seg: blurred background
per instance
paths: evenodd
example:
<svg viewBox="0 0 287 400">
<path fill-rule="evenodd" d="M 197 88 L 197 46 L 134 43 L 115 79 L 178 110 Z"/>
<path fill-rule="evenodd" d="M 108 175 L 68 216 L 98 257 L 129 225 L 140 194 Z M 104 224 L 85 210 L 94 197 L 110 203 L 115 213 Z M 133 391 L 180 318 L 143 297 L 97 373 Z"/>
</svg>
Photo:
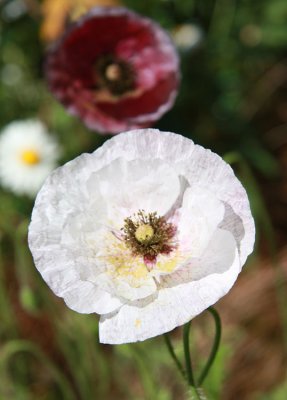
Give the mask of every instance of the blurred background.
<svg viewBox="0 0 287 400">
<path fill-rule="evenodd" d="M 218 153 L 230 164 L 248 192 L 257 228 L 257 243 L 255 251 L 231 292 L 215 306 L 223 318 L 223 338 L 217 359 L 205 383 L 206 396 L 210 399 L 235 400 L 287 400 L 287 284 L 287 95 L 287 0 L 124 0 L 121 4 L 153 19 L 171 33 L 181 57 L 182 82 L 175 107 L 154 126 L 160 129 L 177 132 Z M 98 344 L 98 321 L 96 315 L 80 315 L 70 310 L 49 290 L 35 269 L 27 245 L 27 231 L 34 198 L 18 196 L 0 187 L 0 399 L 31 400 L 149 399 L 154 400 L 186 400 L 189 395 L 180 375 L 170 360 L 161 337 L 131 345 L 107 346 Z M 90 131 L 77 119 L 70 116 L 48 91 L 43 76 L 46 47 L 61 34 L 67 22 L 95 5 L 120 5 L 117 0 L 0 0 L 0 130 L 12 121 L 39 118 L 57 138 L 61 148 L 61 164 L 84 152 L 91 152 L 109 138 Z M 209 315 L 203 314 L 192 321 L 191 342 L 195 371 L 199 371 L 213 339 L 213 323 Z M 171 336 L 178 356 L 182 358 L 181 331 L 179 327 Z"/>
</svg>

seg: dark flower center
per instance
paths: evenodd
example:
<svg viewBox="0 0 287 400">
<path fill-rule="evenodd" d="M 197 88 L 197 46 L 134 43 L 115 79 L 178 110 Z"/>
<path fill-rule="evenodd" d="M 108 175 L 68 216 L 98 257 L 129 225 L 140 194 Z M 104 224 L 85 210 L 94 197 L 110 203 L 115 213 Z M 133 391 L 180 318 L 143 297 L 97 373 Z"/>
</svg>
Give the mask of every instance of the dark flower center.
<svg viewBox="0 0 287 400">
<path fill-rule="evenodd" d="M 176 233 L 176 227 L 172 224 L 167 222 L 165 218 L 158 216 L 156 212 L 147 214 L 142 210 L 141 210 L 132 217 L 126 218 L 124 226 L 122 229 L 124 233 L 124 239 L 127 245 L 131 250 L 134 255 L 141 255 L 146 263 L 154 263 L 158 254 L 168 254 L 174 250 L 176 246 L 175 244 L 174 237 Z"/>
<path fill-rule="evenodd" d="M 113 95 L 120 96 L 129 91 L 133 90 L 135 85 L 135 75 L 134 70 L 131 64 L 123 60 L 118 58 L 111 55 L 105 55 L 98 59 L 95 66 L 97 75 L 97 80 L 100 88 L 105 88 L 109 90 Z"/>
</svg>

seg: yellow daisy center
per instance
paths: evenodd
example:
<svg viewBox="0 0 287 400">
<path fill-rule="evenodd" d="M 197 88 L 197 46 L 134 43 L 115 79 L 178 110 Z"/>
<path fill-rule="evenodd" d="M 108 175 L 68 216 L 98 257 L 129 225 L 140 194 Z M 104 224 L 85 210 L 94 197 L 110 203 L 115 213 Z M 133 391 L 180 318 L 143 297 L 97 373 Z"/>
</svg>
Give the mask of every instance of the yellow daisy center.
<svg viewBox="0 0 287 400">
<path fill-rule="evenodd" d="M 28 150 L 24 150 L 21 154 L 21 159 L 25 164 L 30 165 L 34 165 L 39 163 L 40 161 L 40 156 L 38 152 L 34 150 L 30 149 L 26 149 Z"/>
<path fill-rule="evenodd" d="M 136 229 L 135 234 L 135 238 L 141 243 L 142 243 L 152 238 L 154 234 L 154 230 L 152 226 L 148 224 L 142 224 Z"/>
</svg>

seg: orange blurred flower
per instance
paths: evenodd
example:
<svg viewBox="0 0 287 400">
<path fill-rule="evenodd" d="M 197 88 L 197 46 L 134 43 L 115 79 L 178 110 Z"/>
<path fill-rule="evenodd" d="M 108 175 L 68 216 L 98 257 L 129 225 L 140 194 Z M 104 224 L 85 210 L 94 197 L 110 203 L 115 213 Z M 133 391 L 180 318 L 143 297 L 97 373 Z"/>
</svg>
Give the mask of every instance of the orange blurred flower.
<svg viewBox="0 0 287 400">
<path fill-rule="evenodd" d="M 49 42 L 54 40 L 61 34 L 64 29 L 67 20 L 73 20 L 77 19 L 86 12 L 90 9 L 95 6 L 115 6 L 120 5 L 120 0 L 44 0 L 42 4 L 42 9 L 43 21 L 40 34 L 43 40 Z"/>
</svg>

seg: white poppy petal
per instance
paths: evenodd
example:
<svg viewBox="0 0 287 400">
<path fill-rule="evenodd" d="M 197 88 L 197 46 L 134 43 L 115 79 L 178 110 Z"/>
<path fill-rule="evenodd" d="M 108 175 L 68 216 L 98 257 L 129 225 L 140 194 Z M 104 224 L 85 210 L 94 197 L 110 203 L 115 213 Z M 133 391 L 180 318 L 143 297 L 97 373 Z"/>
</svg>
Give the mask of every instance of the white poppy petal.
<svg viewBox="0 0 287 400">
<path fill-rule="evenodd" d="M 193 280 L 198 280 L 202 279 L 207 276 L 213 274 L 220 274 L 224 273 L 229 266 L 232 265 L 235 255 L 236 243 L 233 236 L 227 231 L 220 229 L 218 229 L 214 234 L 205 252 L 198 258 L 190 260 L 191 278 Z"/>
<path fill-rule="evenodd" d="M 160 215 L 166 214 L 176 201 L 180 191 L 180 183 L 179 178 L 173 169 L 161 160 L 154 159 L 147 162 L 140 160 L 127 161 L 123 158 L 117 158 L 106 166 L 92 175 L 88 183 L 89 190 L 92 197 L 96 194 L 102 196 L 108 207 L 110 212 L 110 216 L 114 215 L 114 210 L 121 210 L 121 215 L 127 217 L 141 209 L 148 213 L 156 211 Z"/>
<path fill-rule="evenodd" d="M 101 317 L 100 322 L 100 340 L 102 343 L 117 344 L 140 341 L 165 333 L 189 321 L 207 308 L 212 305 L 228 292 L 233 285 L 240 271 L 240 262 L 234 239 L 231 234 L 222 230 L 219 234 L 220 238 L 216 239 L 212 253 L 215 254 L 214 250 L 220 248 L 224 242 L 224 240 L 228 240 L 228 256 L 225 255 L 223 259 L 219 259 L 222 253 L 214 263 L 209 265 L 210 270 L 208 274 L 203 273 L 201 278 L 198 272 L 196 272 L 199 279 L 183 283 L 178 283 L 171 287 L 166 287 L 158 291 L 158 296 L 153 298 L 142 301 L 126 304 L 117 311 L 111 314 L 107 314 Z M 226 265 L 220 265 L 220 261 L 226 262 Z"/>
<path fill-rule="evenodd" d="M 191 257 L 199 257 L 205 249 L 218 225 L 223 219 L 225 209 L 223 203 L 215 197 L 211 191 L 197 187 L 187 188 L 184 194 L 182 207 L 180 211 L 180 218 L 178 226 L 180 244 L 186 251 L 190 249 Z"/>
<path fill-rule="evenodd" d="M 151 295 L 156 291 L 157 287 L 154 280 L 150 277 L 144 281 L 136 287 L 132 287 L 129 283 L 123 280 L 122 281 L 118 281 L 116 285 L 116 293 L 122 298 L 126 300 L 133 301 L 140 299 L 145 298 Z"/>
<path fill-rule="evenodd" d="M 82 313 L 93 313 L 104 314 L 112 312 L 117 309 L 121 307 L 123 304 L 120 299 L 114 296 L 105 291 L 100 289 L 92 283 L 88 282 L 81 282 L 81 284 L 76 286 L 74 289 L 66 291 L 64 298 L 66 305 L 75 311 Z"/>
<path fill-rule="evenodd" d="M 171 287 L 185 283 L 201 279 L 212 274 L 220 274 L 225 272 L 232 264 L 235 256 L 236 242 L 231 233 L 225 230 L 217 229 L 213 234 L 204 252 L 200 257 L 194 258 L 190 258 L 188 262 L 171 274 L 163 277 L 162 280 L 164 287 Z"/>
<path fill-rule="evenodd" d="M 154 129 L 146 129 L 143 136 L 143 130 L 134 130 L 117 136 L 106 142 L 101 148 L 97 150 L 102 159 L 109 160 L 121 157 L 131 160 L 141 158 L 148 159 L 157 158 L 165 160 L 166 163 L 170 163 L 176 170 L 178 174 L 183 176 L 189 181 L 192 186 L 198 185 L 213 192 L 217 198 L 230 206 L 236 216 L 241 220 L 243 228 L 243 236 L 240 242 L 240 258 L 243 266 L 247 257 L 253 250 L 255 231 L 254 221 L 251 214 L 247 195 L 245 190 L 239 181 L 235 176 L 231 167 L 226 163 L 218 155 L 195 144 L 188 138 L 168 132 L 164 132 Z M 238 224 L 232 220 L 226 222 L 230 227 Z"/>
</svg>

